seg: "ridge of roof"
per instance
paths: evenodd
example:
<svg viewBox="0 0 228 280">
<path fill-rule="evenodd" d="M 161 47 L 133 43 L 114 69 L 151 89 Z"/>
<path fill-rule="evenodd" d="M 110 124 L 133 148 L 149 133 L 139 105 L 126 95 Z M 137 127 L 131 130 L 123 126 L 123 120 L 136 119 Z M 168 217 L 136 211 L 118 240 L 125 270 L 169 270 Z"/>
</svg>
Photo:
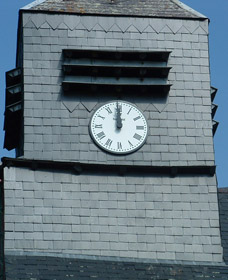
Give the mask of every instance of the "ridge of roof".
<svg viewBox="0 0 228 280">
<path fill-rule="evenodd" d="M 192 19 L 204 19 L 208 18 L 178 0 L 36 0 L 21 9 L 22 11 L 24 10 L 48 12 L 76 14 L 93 15 L 91 14 L 114 16 L 135 16 L 171 18 Z"/>
</svg>

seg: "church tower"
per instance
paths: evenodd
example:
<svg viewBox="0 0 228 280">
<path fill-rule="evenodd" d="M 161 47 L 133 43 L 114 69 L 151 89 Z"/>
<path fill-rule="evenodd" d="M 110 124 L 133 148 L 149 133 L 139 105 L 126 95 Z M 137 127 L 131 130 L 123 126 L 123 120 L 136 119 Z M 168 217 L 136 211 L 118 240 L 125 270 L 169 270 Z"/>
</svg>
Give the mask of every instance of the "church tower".
<svg viewBox="0 0 228 280">
<path fill-rule="evenodd" d="M 223 263 L 223 252 L 221 244 L 213 139 L 217 124 L 213 119 L 216 108 L 212 103 L 216 90 L 210 84 L 208 41 L 208 19 L 177 0 L 113 0 L 37 0 L 20 10 L 19 18 L 17 58 L 17 68 L 6 73 L 5 149 L 16 149 L 17 158 L 3 158 L 3 169 L 5 206 L 4 210 L 5 236 L 4 242 L 6 279 L 91 279 L 181 279 L 198 279 L 199 275 L 206 278 L 216 273 L 217 279 L 221 279 L 219 270 Z"/>
</svg>

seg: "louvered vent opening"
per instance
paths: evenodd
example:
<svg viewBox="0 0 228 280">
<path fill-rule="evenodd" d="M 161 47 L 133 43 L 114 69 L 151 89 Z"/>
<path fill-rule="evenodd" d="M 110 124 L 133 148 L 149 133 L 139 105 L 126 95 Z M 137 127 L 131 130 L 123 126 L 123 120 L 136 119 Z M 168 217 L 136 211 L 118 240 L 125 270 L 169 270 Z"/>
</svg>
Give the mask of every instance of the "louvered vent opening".
<svg viewBox="0 0 228 280">
<path fill-rule="evenodd" d="M 11 150 L 19 146 L 21 131 L 22 108 L 22 72 L 20 68 L 16 68 L 6 73 L 6 97 L 5 118 L 4 125 L 5 135 L 4 146 L 7 150 Z"/>
<path fill-rule="evenodd" d="M 212 117 L 212 127 L 213 135 L 215 135 L 217 129 L 219 124 L 219 122 L 215 121 L 214 118 L 215 115 L 218 107 L 218 105 L 217 105 L 213 103 L 212 103 L 211 107 Z M 211 102 L 213 102 L 215 97 L 217 93 L 217 88 L 213 87 L 211 87 Z"/>
<path fill-rule="evenodd" d="M 141 94 L 166 94 L 169 92 L 171 84 L 166 83 L 170 69 L 167 64 L 170 52 L 130 52 L 86 50 L 64 50 L 63 53 L 64 60 L 63 65 L 64 78 L 63 83 L 63 89 L 65 94 L 70 93 L 77 93 L 94 94 L 99 93 L 107 95 L 113 93 L 124 93 L 124 95 Z"/>
</svg>

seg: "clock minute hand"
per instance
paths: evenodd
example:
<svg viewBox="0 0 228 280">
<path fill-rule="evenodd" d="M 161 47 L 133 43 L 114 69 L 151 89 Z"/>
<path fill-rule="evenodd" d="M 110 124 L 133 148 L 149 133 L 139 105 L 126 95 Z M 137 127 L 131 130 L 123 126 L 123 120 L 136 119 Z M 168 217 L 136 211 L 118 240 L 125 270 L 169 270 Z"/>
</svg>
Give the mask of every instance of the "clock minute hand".
<svg viewBox="0 0 228 280">
<path fill-rule="evenodd" d="M 120 129 L 122 128 L 122 123 L 121 114 L 121 110 L 117 101 L 117 109 L 116 107 L 117 113 L 117 120 L 116 125 L 117 123 L 117 128 Z"/>
</svg>

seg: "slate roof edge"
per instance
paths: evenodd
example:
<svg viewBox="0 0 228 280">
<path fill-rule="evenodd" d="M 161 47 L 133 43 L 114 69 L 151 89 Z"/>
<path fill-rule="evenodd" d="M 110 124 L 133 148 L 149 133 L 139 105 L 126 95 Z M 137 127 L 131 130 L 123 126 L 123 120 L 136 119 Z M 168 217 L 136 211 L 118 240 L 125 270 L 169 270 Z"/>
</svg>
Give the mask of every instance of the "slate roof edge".
<svg viewBox="0 0 228 280">
<path fill-rule="evenodd" d="M 102 261 L 117 262 L 138 263 L 162 264 L 177 265 L 186 265 L 193 266 L 195 265 L 200 266 L 198 265 L 207 266 L 226 266 L 228 267 L 224 262 L 220 262 L 192 261 L 171 260 L 155 259 L 142 258 L 142 259 L 137 258 L 123 257 L 105 256 L 83 255 L 76 254 L 56 253 L 42 252 L 28 251 L 24 251 L 6 250 L 4 255 L 13 256 L 25 256 L 50 257 L 59 258 L 74 259 L 93 260 Z"/>
<path fill-rule="evenodd" d="M 93 13 L 81 13 L 73 12 L 59 11 L 37 10 L 32 10 L 32 8 L 46 1 L 47 0 L 36 0 L 31 3 L 21 8 L 19 12 L 43 13 L 52 14 L 71 14 L 83 16 L 97 16 L 118 17 L 125 17 L 154 18 L 176 19 L 195 20 L 203 21 L 205 20 L 209 20 L 208 17 L 207 17 L 200 13 L 183 3 L 178 0 L 169 0 L 172 1 L 172 2 L 197 17 L 195 18 L 194 18 L 186 16 L 158 16 L 138 15 L 133 15 L 113 14 Z"/>
<path fill-rule="evenodd" d="M 122 17 L 141 18 L 150 18 L 167 19 L 180 20 L 201 21 L 210 20 L 207 18 L 201 18 L 181 17 L 177 17 L 159 16 L 150 16 L 144 15 L 146 16 L 138 15 L 127 15 L 115 14 L 89 13 L 85 13 L 69 12 L 62 11 L 62 12 L 51 11 L 41 10 L 26 10 L 20 9 L 20 13 L 36 13 L 57 14 L 66 14 L 70 15 L 87 16 L 91 16 L 110 17 Z"/>
<path fill-rule="evenodd" d="M 20 9 L 21 10 L 27 10 L 32 8 L 40 4 L 41 4 L 47 0 L 36 0 L 32 2 L 33 3 L 28 4 Z"/>
<path fill-rule="evenodd" d="M 177 17 L 159 16 L 150 16 L 144 15 L 146 16 L 138 15 L 128 15 L 114 14 L 90 13 L 86 13 L 68 12 L 62 11 L 60 12 L 44 10 L 36 10 L 24 9 L 26 10 L 20 9 L 19 11 L 20 15 L 22 13 L 31 13 L 52 14 L 65 14 L 70 15 L 87 16 L 91 16 L 110 17 L 122 17 L 141 18 L 149 18 L 168 19 L 178 20 L 203 21 L 208 20 L 209 22 L 209 19 L 204 17 L 205 18 L 200 18 L 182 17 Z"/>
<path fill-rule="evenodd" d="M 169 0 L 171 1 L 180 7 L 184 9 L 198 17 L 206 19 L 208 19 L 206 16 L 195 10 L 187 5 L 183 3 L 178 0 Z"/>
<path fill-rule="evenodd" d="M 218 192 L 221 193 L 227 193 L 228 195 L 228 187 L 224 187 L 222 188 L 218 188 Z"/>
<path fill-rule="evenodd" d="M 216 166 L 213 165 L 209 166 L 162 166 L 131 165 L 117 164 L 105 164 L 93 162 L 83 163 L 85 162 L 72 162 L 48 160 L 29 159 L 21 158 L 11 158 L 3 157 L 2 159 L 3 167 L 24 167 L 29 168 L 33 170 L 46 169 L 46 170 L 50 169 L 63 170 L 74 172 L 75 174 L 90 173 L 98 174 L 102 172 L 110 173 L 122 176 L 126 174 L 133 175 L 138 172 L 142 174 L 161 174 L 168 175 L 174 177 L 181 174 L 188 175 L 202 175 L 215 176 Z"/>
</svg>

